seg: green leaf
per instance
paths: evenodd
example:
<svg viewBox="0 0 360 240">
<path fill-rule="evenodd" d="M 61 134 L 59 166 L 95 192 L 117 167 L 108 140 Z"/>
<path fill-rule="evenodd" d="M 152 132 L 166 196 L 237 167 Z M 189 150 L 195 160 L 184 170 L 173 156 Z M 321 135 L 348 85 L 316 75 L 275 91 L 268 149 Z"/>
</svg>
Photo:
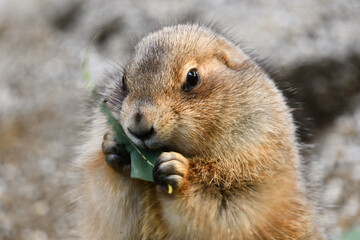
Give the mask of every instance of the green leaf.
<svg viewBox="0 0 360 240">
<path fill-rule="evenodd" d="M 131 177 L 141 179 L 147 181 L 154 182 L 152 173 L 154 164 L 162 152 L 159 150 L 154 151 L 148 150 L 140 150 L 126 135 L 118 121 L 114 118 L 112 114 L 106 105 L 106 100 L 101 105 L 101 111 L 107 116 L 108 122 L 113 128 L 115 135 L 116 141 L 121 144 L 124 144 L 126 149 L 130 155 L 131 159 Z M 97 92 L 95 87 L 92 83 L 87 58 L 89 49 L 92 44 L 87 47 L 84 59 L 82 65 L 83 78 L 87 82 L 88 88 L 94 98 L 97 102 L 100 98 Z M 97 34 L 92 41 L 94 41 L 99 35 Z M 169 184 L 169 188 L 171 187 Z"/>
<path fill-rule="evenodd" d="M 118 121 L 115 119 L 104 102 L 101 106 L 101 111 L 107 116 L 109 124 L 112 125 L 115 135 L 116 142 L 120 144 L 124 144 L 126 149 L 129 153 L 131 158 L 131 178 L 136 178 L 141 179 L 147 181 L 154 182 L 153 177 L 152 171 L 153 171 L 154 164 L 162 152 L 161 150 L 148 150 L 144 149 L 140 150 L 126 135 Z"/>
<path fill-rule="evenodd" d="M 141 179 L 147 181 L 154 182 L 152 173 L 153 171 L 153 166 L 156 160 L 157 160 L 161 153 L 161 151 L 142 151 L 143 155 L 148 159 L 148 161 L 152 163 L 152 165 L 150 165 L 146 160 L 145 162 L 143 158 L 142 157 L 138 152 L 134 151 L 135 152 L 131 152 L 131 178 L 136 178 Z"/>
</svg>

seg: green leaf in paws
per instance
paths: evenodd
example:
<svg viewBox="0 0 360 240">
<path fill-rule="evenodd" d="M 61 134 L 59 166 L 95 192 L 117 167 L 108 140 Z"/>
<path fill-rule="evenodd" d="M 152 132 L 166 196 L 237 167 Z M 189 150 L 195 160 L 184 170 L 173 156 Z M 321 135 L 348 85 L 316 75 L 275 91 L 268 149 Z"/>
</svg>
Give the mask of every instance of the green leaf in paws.
<svg viewBox="0 0 360 240">
<path fill-rule="evenodd" d="M 161 154 L 160 150 L 156 151 L 144 150 L 140 151 L 135 144 L 130 141 L 127 137 L 118 121 L 114 118 L 112 114 L 107 107 L 105 101 L 101 105 L 101 111 L 107 116 L 108 122 L 113 128 L 115 135 L 116 141 L 121 144 L 125 144 L 125 149 L 129 152 L 131 159 L 131 177 L 153 182 L 152 170 L 155 162 Z M 99 100 L 99 95 L 97 92 L 95 87 L 91 81 L 91 78 L 88 63 L 88 53 L 90 48 L 93 44 L 90 44 L 87 49 L 82 64 L 82 69 L 84 80 L 87 82 L 88 88 L 95 100 Z M 94 38 L 92 42 L 93 43 L 99 35 L 97 34 Z"/>
<path fill-rule="evenodd" d="M 129 140 L 118 121 L 114 118 L 112 114 L 104 102 L 101 106 L 101 111 L 107 116 L 108 122 L 113 128 L 115 134 L 115 138 L 116 142 L 120 144 L 124 144 L 126 149 L 129 153 L 131 158 L 131 178 L 136 178 L 141 179 L 147 181 L 154 182 L 152 173 L 153 171 L 154 164 L 162 152 L 163 151 L 157 150 L 150 150 L 144 149 L 140 150 L 134 143 Z"/>
</svg>

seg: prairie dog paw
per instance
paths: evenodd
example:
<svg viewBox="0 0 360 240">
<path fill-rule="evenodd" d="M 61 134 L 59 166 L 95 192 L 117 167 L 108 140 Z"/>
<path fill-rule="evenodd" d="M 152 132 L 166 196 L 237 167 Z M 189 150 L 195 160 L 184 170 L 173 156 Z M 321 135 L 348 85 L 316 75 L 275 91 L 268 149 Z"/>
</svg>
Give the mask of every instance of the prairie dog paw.
<svg viewBox="0 0 360 240">
<path fill-rule="evenodd" d="M 171 194 L 173 190 L 175 192 L 182 188 L 186 180 L 188 175 L 188 171 L 189 163 L 187 159 L 179 153 L 173 152 L 163 152 L 160 156 L 154 166 L 153 171 L 153 175 L 154 181 L 157 186 L 157 189 L 161 192 L 166 192 L 169 194 Z"/>
<path fill-rule="evenodd" d="M 130 169 L 131 169 L 130 165 L 131 161 L 130 159 L 130 155 L 126 150 L 124 145 L 118 144 L 115 141 L 114 135 L 112 133 L 108 132 L 103 136 L 102 150 L 105 156 L 105 160 L 108 165 L 116 171 L 126 175 L 130 175 Z"/>
</svg>

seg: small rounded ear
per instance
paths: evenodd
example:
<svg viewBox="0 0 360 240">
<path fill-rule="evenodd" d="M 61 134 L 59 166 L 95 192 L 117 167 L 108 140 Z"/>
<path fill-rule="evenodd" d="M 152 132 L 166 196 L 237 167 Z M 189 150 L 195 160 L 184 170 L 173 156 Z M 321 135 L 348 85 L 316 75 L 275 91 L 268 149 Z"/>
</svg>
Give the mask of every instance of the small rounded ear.
<svg viewBox="0 0 360 240">
<path fill-rule="evenodd" d="M 224 62 L 225 65 L 231 69 L 236 71 L 242 69 L 249 59 L 249 57 L 243 53 L 243 51 L 231 43 L 226 40 L 220 40 L 219 48 L 217 53 L 217 57 L 218 57 L 220 61 Z"/>
</svg>

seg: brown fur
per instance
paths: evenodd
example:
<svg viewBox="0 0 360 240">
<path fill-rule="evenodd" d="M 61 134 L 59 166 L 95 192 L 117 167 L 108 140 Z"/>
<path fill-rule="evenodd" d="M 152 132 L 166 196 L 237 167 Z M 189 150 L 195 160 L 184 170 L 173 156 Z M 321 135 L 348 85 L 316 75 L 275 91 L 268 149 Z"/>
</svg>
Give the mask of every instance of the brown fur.
<svg viewBox="0 0 360 240">
<path fill-rule="evenodd" d="M 223 37 L 204 27 L 196 25 L 179 25 L 172 27 L 167 27 L 144 38 L 136 47 L 125 69 L 125 76 L 128 93 L 122 90 L 121 75 L 109 85 L 105 96 L 109 101 L 109 106 L 128 134 L 125 126 L 132 125 L 135 111 L 141 111 L 149 122 L 155 126 L 156 139 L 146 145 L 151 148 L 160 147 L 174 153 L 166 153 L 163 157 L 177 160 L 184 165 L 174 165 L 183 175 L 171 196 L 159 190 L 153 183 L 132 179 L 115 171 L 106 165 L 101 149 L 102 137 L 111 129 L 97 107 L 76 164 L 80 178 L 75 191 L 77 198 L 78 231 L 82 239 L 252 239 L 322 239 L 314 224 L 312 208 L 305 195 L 299 171 L 299 157 L 292 118 L 281 94 L 265 73 L 235 45 Z M 189 91 L 184 91 L 183 86 L 188 70 L 196 67 L 201 77 L 201 84 Z"/>
</svg>

